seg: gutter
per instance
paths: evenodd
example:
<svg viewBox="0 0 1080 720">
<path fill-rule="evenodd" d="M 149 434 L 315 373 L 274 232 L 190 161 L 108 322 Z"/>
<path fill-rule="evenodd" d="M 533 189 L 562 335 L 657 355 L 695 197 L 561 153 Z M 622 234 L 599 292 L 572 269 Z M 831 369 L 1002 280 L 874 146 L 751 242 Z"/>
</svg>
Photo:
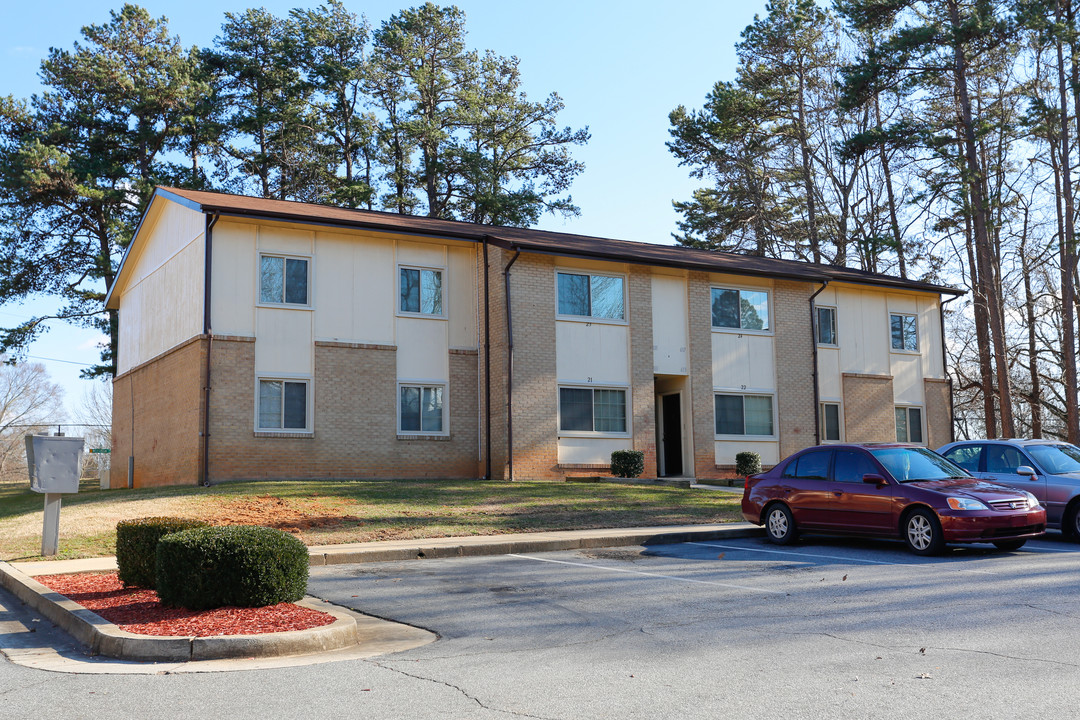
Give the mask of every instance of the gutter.
<svg viewBox="0 0 1080 720">
<path fill-rule="evenodd" d="M 485 439 L 484 451 L 485 457 L 485 469 L 484 480 L 490 480 L 492 468 L 491 453 L 491 369 L 490 355 L 491 351 L 490 336 L 490 303 L 489 280 L 488 239 L 486 235 L 482 242 L 484 268 L 483 275 L 484 299 L 484 371 L 485 415 L 484 419 L 485 429 L 484 435 Z"/>
<path fill-rule="evenodd" d="M 815 445 L 821 444 L 821 422 L 820 403 L 817 330 L 817 322 L 815 298 L 826 289 L 830 281 L 824 280 L 821 287 L 809 297 L 809 306 L 811 317 L 812 347 L 812 378 L 814 401 L 813 409 L 814 413 Z"/>
<path fill-rule="evenodd" d="M 201 485 L 210 486 L 209 471 L 210 405 L 211 385 L 211 355 L 213 340 L 211 317 L 212 255 L 213 246 L 212 241 L 213 228 L 221 216 L 205 214 L 204 245 L 204 320 L 203 333 L 207 337 L 204 382 L 204 402 L 202 438 L 202 460 L 199 480 Z"/>
<path fill-rule="evenodd" d="M 949 420 L 949 443 L 955 442 L 955 424 L 954 409 L 953 380 L 948 371 L 948 367 L 946 347 L 945 320 L 945 305 L 955 300 L 960 296 L 955 296 L 943 301 L 939 301 L 939 307 L 941 342 L 941 346 L 943 369 L 943 373 L 947 381 L 949 398 L 948 397 Z"/>
<path fill-rule="evenodd" d="M 514 479 L 513 470 L 513 428 L 512 405 L 514 354 L 510 285 L 510 269 L 519 257 L 521 250 L 515 248 L 515 253 L 504 269 L 505 297 L 508 347 L 507 366 L 507 478 L 511 483 Z"/>
</svg>

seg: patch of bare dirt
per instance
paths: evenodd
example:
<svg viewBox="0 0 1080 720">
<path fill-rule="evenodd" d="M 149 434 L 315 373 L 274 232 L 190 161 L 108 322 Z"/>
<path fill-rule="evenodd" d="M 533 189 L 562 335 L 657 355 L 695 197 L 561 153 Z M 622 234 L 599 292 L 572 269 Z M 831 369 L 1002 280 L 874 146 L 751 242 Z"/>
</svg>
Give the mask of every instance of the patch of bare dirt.
<svg viewBox="0 0 1080 720">
<path fill-rule="evenodd" d="M 318 529 L 338 529 L 350 525 L 363 524 L 361 519 L 345 512 L 340 508 L 313 501 L 289 500 L 266 494 L 249 498 L 229 499 L 221 505 L 210 509 L 203 519 L 215 525 L 260 525 L 299 535 L 307 531 Z"/>
</svg>

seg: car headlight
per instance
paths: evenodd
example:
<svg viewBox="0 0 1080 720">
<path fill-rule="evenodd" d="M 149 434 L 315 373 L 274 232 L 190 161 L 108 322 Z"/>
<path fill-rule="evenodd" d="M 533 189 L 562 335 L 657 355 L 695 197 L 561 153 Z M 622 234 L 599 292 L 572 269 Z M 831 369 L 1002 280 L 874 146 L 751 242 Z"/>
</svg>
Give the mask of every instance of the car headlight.
<svg viewBox="0 0 1080 720">
<path fill-rule="evenodd" d="M 1032 493 L 1024 491 L 1027 498 L 1027 505 L 1028 509 L 1035 509 L 1039 507 L 1039 501 Z"/>
<path fill-rule="evenodd" d="M 975 499 L 960 497 L 949 497 L 947 500 L 949 507 L 955 510 L 988 510 L 989 508 L 983 503 Z"/>
</svg>

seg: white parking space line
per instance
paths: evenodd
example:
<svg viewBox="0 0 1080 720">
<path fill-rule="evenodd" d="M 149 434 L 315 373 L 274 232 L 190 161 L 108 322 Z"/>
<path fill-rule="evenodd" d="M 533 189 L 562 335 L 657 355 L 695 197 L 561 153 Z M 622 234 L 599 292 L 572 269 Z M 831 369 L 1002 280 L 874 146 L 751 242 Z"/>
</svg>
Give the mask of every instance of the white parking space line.
<svg viewBox="0 0 1080 720">
<path fill-rule="evenodd" d="M 713 548 L 773 554 L 785 555 L 802 558 L 817 558 L 837 560 L 848 562 L 907 567 L 922 567 L 922 564 L 889 562 L 830 555 L 774 550 L 708 543 L 696 542 L 689 542 L 685 544 Z M 966 568 L 957 568 L 962 572 L 996 575 L 1000 573 L 986 570 Z"/>
<path fill-rule="evenodd" d="M 779 591 L 760 588 L 680 577 L 594 564 L 582 563 L 510 553 L 506 556 L 543 562 L 610 571 L 698 584 L 702 584 L 769 594 L 787 595 L 786 591 Z"/>
</svg>

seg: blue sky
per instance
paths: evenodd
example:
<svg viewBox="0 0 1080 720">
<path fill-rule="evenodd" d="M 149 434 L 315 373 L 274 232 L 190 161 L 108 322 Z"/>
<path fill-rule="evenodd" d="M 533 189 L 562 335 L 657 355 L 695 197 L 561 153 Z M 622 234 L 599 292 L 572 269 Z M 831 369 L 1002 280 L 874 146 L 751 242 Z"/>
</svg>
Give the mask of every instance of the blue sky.
<svg viewBox="0 0 1080 720">
<path fill-rule="evenodd" d="M 526 92 L 537 100 L 556 90 L 566 104 L 560 123 L 575 128 L 588 126 L 593 139 L 574 153 L 587 167 L 571 189 L 582 214 L 576 219 L 545 218 L 539 228 L 646 242 L 670 243 L 676 220 L 671 200 L 688 198 L 695 184 L 667 150 L 668 113 L 680 104 L 698 108 L 716 80 L 734 78 L 734 46 L 742 29 L 765 9 L 765 0 L 723 0 L 661 3 L 626 0 L 617 3 L 562 0 L 534 3 L 482 0 L 462 0 L 456 4 L 466 13 L 470 47 L 519 57 Z M 26 98 L 39 90 L 37 68 L 50 47 L 71 48 L 83 25 L 103 23 L 122 3 L 93 0 L 2 0 L 0 10 L 0 94 Z M 185 45 L 210 46 L 226 13 L 260 5 L 281 16 L 296 6 L 318 6 L 318 0 L 268 0 L 264 2 L 229 0 L 147 0 L 140 3 L 156 16 L 164 16 Z M 78 407 L 87 383 L 77 378 L 82 365 L 97 362 L 97 333 L 54 322 L 52 331 L 32 346 L 29 354 L 45 364 L 51 377 L 65 388 L 67 408 Z M 376 26 L 398 10 L 421 3 L 344 0 L 347 6 Z M 47 298 L 21 305 L 0 305 L 0 327 L 53 307 Z"/>
</svg>

